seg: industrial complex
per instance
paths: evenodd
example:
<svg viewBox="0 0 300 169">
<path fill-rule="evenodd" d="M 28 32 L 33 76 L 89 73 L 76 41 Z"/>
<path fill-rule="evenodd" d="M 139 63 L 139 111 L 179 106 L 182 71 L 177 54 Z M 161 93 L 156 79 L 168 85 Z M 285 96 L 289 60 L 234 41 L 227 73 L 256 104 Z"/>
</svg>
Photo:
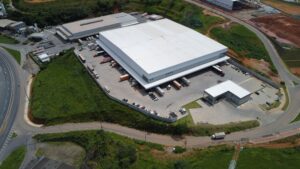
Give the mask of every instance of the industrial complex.
<svg viewBox="0 0 300 169">
<path fill-rule="evenodd" d="M 149 22 L 123 28 L 100 32 L 100 37 L 97 43 L 119 64 L 146 89 L 149 89 L 200 70 L 214 65 L 227 60 L 230 57 L 226 57 L 227 47 L 193 30 L 168 19 L 163 19 L 157 21 Z"/>
</svg>

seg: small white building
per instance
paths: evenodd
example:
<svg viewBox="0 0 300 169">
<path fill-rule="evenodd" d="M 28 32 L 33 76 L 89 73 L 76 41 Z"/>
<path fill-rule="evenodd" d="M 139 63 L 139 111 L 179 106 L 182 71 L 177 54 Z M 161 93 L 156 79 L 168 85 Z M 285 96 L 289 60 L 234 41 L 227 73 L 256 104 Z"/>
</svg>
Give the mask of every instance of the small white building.
<svg viewBox="0 0 300 169">
<path fill-rule="evenodd" d="M 47 53 L 43 53 L 39 55 L 38 54 L 38 58 L 42 63 L 49 62 L 50 62 L 50 57 Z"/>
<path fill-rule="evenodd" d="M 206 98 L 211 104 L 215 104 L 216 103 L 220 100 L 224 98 L 225 98 L 229 101 L 230 101 L 236 105 L 240 105 L 248 101 L 250 98 L 251 93 L 237 84 L 231 81 L 232 80 L 228 80 L 226 81 L 221 83 L 207 89 L 204 92 L 206 96 Z"/>
</svg>

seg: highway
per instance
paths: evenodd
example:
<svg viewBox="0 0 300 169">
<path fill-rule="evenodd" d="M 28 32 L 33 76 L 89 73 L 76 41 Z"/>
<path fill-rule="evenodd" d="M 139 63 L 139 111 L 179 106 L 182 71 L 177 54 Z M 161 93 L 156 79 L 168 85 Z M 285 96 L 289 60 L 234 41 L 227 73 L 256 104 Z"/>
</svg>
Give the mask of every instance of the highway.
<svg viewBox="0 0 300 169">
<path fill-rule="evenodd" d="M 12 141 L 5 152 L 3 154 L 8 153 L 17 145 L 24 144 L 31 145 L 32 141 L 31 137 L 36 134 L 41 133 L 55 133 L 80 130 L 102 129 L 135 139 L 144 140 L 165 145 L 172 146 L 178 145 L 190 147 L 203 147 L 228 142 L 234 143 L 245 139 L 246 140 L 252 142 L 265 142 L 272 139 L 279 139 L 295 133 L 300 133 L 300 122 L 290 124 L 290 122 L 297 116 L 300 111 L 300 85 L 295 86 L 293 82 L 297 82 L 300 83 L 300 79 L 290 73 L 278 54 L 273 45 L 266 36 L 250 24 L 232 16 L 228 13 L 217 10 L 203 4 L 199 1 L 185 0 L 188 2 L 197 5 L 245 26 L 256 34 L 264 44 L 277 70 L 280 77 L 285 83 L 289 94 L 290 102 L 286 111 L 275 121 L 266 125 L 249 130 L 232 133 L 226 136 L 225 141 L 213 141 L 208 137 L 203 137 L 185 136 L 182 138 L 175 138 L 172 136 L 149 133 L 126 127 L 115 124 L 94 122 L 73 124 L 73 123 L 59 125 L 46 127 L 35 127 L 28 124 L 24 119 L 24 110 L 26 95 L 25 90 L 20 90 L 20 88 L 25 89 L 28 82 L 26 81 L 28 76 L 23 75 L 22 71 L 16 65 L 11 57 L 0 48 L 1 61 L 0 59 L 0 65 L 3 71 L 1 72 L 0 70 L 0 82 L 2 82 L 1 78 L 6 78 L 8 83 L 0 83 L 0 92 L 1 98 L 9 93 L 9 103 L 4 114 L 6 117 L 1 124 L 1 131 L 0 146 L 2 147 L 15 119 L 14 127 L 20 134 L 17 139 Z M 30 153 L 26 158 L 28 162 L 34 155 L 33 151 L 30 151 Z M 1 100 L 0 104 L 4 104 L 6 102 Z M 6 70 L 8 74 L 2 74 Z M 22 75 L 22 79 L 20 83 L 20 75 Z M 8 89 L 8 90 L 1 89 L 4 87 Z M 0 161 L 2 160 L 1 153 L 0 155 Z M 19 83 L 21 87 L 17 87 Z M 18 101 L 21 97 L 21 102 Z M 18 107 L 20 108 L 18 112 Z"/>
<path fill-rule="evenodd" d="M 18 66 L 16 62 L 10 54 L 9 54 L 2 48 L 0 48 L 0 98 L 1 96 L 0 105 L 0 150 L 4 145 L 7 137 L 14 123 L 14 121 L 18 111 L 20 99 L 20 85 L 19 87 L 20 81 L 19 74 L 17 66 Z"/>
</svg>

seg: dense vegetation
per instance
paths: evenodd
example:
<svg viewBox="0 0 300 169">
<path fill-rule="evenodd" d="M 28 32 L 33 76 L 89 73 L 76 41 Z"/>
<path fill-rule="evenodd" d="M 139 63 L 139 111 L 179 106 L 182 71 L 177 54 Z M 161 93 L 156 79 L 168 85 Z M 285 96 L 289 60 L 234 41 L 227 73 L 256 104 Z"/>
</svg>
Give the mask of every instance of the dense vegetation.
<svg viewBox="0 0 300 169">
<path fill-rule="evenodd" d="M 258 60 L 263 59 L 271 64 L 271 68 L 273 72 L 276 72 L 276 70 L 272 63 L 271 59 L 264 46 L 264 45 L 256 35 L 244 26 L 238 24 L 234 24 L 227 28 L 223 28 L 219 27 L 211 29 L 211 33 L 212 37 L 219 41 L 219 42 L 232 49 L 240 56 L 249 58 L 258 59 Z"/>
<path fill-rule="evenodd" d="M 26 152 L 26 147 L 24 146 L 22 146 L 20 147 L 15 150 L 4 160 L 0 166 L 0 169 L 19 169 L 19 168 L 21 165 L 25 156 Z"/>
<path fill-rule="evenodd" d="M 9 17 L 18 20 L 23 20 L 30 24 L 34 23 L 38 23 L 40 26 L 55 25 L 88 17 L 104 15 L 120 11 L 136 11 L 154 13 L 162 15 L 178 22 L 180 22 L 190 27 L 203 31 L 207 30 L 212 24 L 223 21 L 222 19 L 217 17 L 204 15 L 201 8 L 190 4 L 180 0 L 127 0 L 64 0 L 59 0 L 40 3 L 29 3 L 24 0 L 12 0 L 15 7 L 23 12 L 22 14 L 15 11 L 9 11 Z"/>
<path fill-rule="evenodd" d="M 300 165 L 300 150 L 299 146 L 294 148 L 286 148 L 276 149 L 256 148 L 244 149 L 240 154 L 240 156 L 237 163 L 237 169 L 269 169 L 267 168 L 276 169 L 281 169 L 285 168 L 292 169 L 298 169 Z"/>
<path fill-rule="evenodd" d="M 271 40 L 276 48 L 280 56 L 287 66 L 291 68 L 296 67 L 300 67 L 300 60 L 299 56 L 300 52 L 300 48 L 298 48 L 290 46 L 283 45 L 279 44 L 276 40 L 272 39 Z"/>
<path fill-rule="evenodd" d="M 20 64 L 21 60 L 21 53 L 19 51 L 12 49 L 4 47 L 3 47 L 8 53 L 14 57 L 16 61 Z"/>
<path fill-rule="evenodd" d="M 0 34 L 0 43 L 9 44 L 15 44 L 19 43 L 19 41 L 9 36 L 2 34 Z"/>
<path fill-rule="evenodd" d="M 182 155 L 175 155 L 165 150 L 163 146 L 161 145 L 134 140 L 113 134 L 101 131 L 87 131 L 83 132 L 73 132 L 57 134 L 38 135 L 34 137 L 41 142 L 66 141 L 75 143 L 83 147 L 86 151 L 87 156 L 82 165 L 87 165 L 92 168 L 100 168 L 107 169 L 105 168 L 118 169 L 147 169 L 178 169 L 207 168 L 208 165 L 210 169 L 222 169 L 227 168 L 233 153 L 233 148 L 224 146 L 206 149 L 204 150 L 192 150 Z M 184 149 L 180 147 L 175 147 L 178 149 L 177 153 L 183 153 Z M 218 162 L 214 161 L 218 158 Z"/>
<path fill-rule="evenodd" d="M 171 124 L 160 122 L 147 117 L 144 115 L 114 101 L 108 98 L 88 74 L 85 69 L 76 58 L 72 51 L 70 50 L 61 56 L 58 57 L 48 64 L 47 68 L 43 70 L 37 75 L 33 84 L 32 97 L 30 106 L 32 115 L 36 121 L 40 121 L 48 125 L 59 123 L 70 122 L 95 121 L 104 121 L 116 123 L 130 127 L 157 133 L 179 134 L 210 135 L 217 131 L 221 131 L 232 132 L 254 127 L 258 126 L 258 121 L 252 121 L 222 125 L 205 125 L 189 126 L 185 123 Z"/>
</svg>

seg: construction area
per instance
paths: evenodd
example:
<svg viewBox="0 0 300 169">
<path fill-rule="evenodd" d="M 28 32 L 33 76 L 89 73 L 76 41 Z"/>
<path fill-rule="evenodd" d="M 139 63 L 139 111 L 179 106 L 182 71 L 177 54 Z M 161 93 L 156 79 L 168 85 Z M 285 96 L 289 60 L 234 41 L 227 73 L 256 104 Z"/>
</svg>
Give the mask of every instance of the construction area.
<svg viewBox="0 0 300 169">
<path fill-rule="evenodd" d="M 252 22 L 263 32 L 270 37 L 276 39 L 279 43 L 288 44 L 296 47 L 300 47 L 300 21 L 287 16 L 282 14 L 277 14 L 273 15 L 269 15 L 261 17 L 254 18 L 250 20 Z"/>
</svg>

